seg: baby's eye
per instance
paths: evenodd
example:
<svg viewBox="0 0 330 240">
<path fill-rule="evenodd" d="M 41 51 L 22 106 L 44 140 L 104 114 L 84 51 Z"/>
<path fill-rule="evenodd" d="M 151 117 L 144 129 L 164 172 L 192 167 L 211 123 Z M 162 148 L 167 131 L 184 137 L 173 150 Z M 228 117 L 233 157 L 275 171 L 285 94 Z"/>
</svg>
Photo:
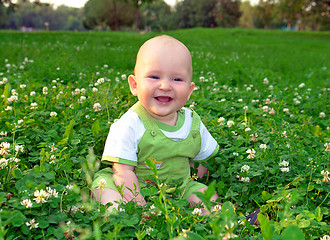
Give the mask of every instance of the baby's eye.
<svg viewBox="0 0 330 240">
<path fill-rule="evenodd" d="M 173 81 L 184 81 L 180 78 L 173 78 Z"/>
<path fill-rule="evenodd" d="M 159 77 L 155 75 L 150 75 L 149 78 L 154 79 L 159 79 Z"/>
</svg>

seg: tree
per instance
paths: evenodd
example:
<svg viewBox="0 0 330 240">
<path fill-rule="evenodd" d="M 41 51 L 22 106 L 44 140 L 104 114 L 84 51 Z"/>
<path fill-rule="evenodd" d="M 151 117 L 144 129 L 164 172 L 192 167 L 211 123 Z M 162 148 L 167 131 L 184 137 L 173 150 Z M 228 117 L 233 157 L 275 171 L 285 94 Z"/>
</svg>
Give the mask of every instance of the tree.
<svg viewBox="0 0 330 240">
<path fill-rule="evenodd" d="M 239 19 L 239 26 L 245 28 L 252 28 L 254 27 L 253 22 L 253 17 L 254 7 L 251 6 L 250 2 L 246 1 L 245 1 L 240 4 L 240 11 L 242 14 L 240 18 Z"/>
<path fill-rule="evenodd" d="M 261 27 L 265 29 L 270 29 L 270 28 L 275 16 L 275 0 L 259 0 L 259 2 L 255 9 L 254 20 L 254 25 L 257 27 Z"/>
<path fill-rule="evenodd" d="M 278 14 L 279 17 L 280 15 L 281 20 L 287 23 L 287 29 L 290 30 L 292 26 L 293 25 L 294 25 L 299 18 L 303 18 L 303 7 L 305 3 L 305 0 L 280 0 L 277 6 L 278 6 L 277 10 Z"/>
<path fill-rule="evenodd" d="M 145 22 L 146 28 L 149 31 L 162 31 L 172 29 L 174 29 L 173 18 L 171 10 L 171 7 L 162 0 L 156 0 L 151 3 L 147 4 L 146 4 L 141 8 L 141 12 Z"/>
<path fill-rule="evenodd" d="M 140 16 L 139 9 L 140 11 L 141 6 L 144 6 L 142 5 L 149 3 L 151 3 L 155 0 L 125 0 L 125 1 L 130 3 L 134 6 L 135 10 L 135 21 L 136 31 L 139 32 Z"/>
<path fill-rule="evenodd" d="M 132 25 L 134 21 L 135 11 L 134 7 L 130 4 L 126 2 L 122 1 L 114 0 L 88 0 L 84 6 L 84 18 L 83 23 L 86 28 L 92 29 L 98 26 L 101 27 L 108 26 L 112 30 L 118 31 L 121 24 Z"/>
<path fill-rule="evenodd" d="M 206 0 L 202 1 L 198 0 L 183 0 L 183 1 L 176 3 L 175 16 L 179 28 L 205 27 L 212 27 L 216 26 L 216 13 L 215 8 L 218 0 Z"/>
<path fill-rule="evenodd" d="M 238 25 L 239 19 L 240 18 L 242 14 L 239 8 L 240 8 L 240 1 L 238 0 L 219 0 L 218 5 L 217 22 L 219 26 L 226 27 L 234 27 Z"/>
</svg>

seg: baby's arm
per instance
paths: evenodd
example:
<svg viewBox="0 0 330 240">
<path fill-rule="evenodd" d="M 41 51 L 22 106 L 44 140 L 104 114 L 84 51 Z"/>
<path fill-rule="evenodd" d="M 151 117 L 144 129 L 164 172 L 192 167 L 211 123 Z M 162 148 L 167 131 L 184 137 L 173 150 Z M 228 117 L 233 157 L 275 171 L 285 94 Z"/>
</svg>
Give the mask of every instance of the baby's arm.
<svg viewBox="0 0 330 240">
<path fill-rule="evenodd" d="M 201 178 L 207 173 L 208 169 L 207 167 L 204 167 L 200 162 L 197 168 L 198 172 L 197 170 L 197 177 L 200 178 Z M 194 166 L 194 162 L 190 162 L 190 166 L 194 168 L 195 168 Z"/>
<path fill-rule="evenodd" d="M 140 189 L 138 180 L 135 173 L 134 172 L 134 166 L 118 163 L 113 163 L 113 174 L 114 182 L 116 186 L 120 186 L 124 185 L 123 192 L 123 197 L 126 201 L 130 201 L 132 200 L 136 201 L 139 205 L 143 205 L 146 204 L 146 203 L 143 197 L 140 193 Z M 136 190 L 135 190 L 134 183 L 136 187 Z"/>
</svg>

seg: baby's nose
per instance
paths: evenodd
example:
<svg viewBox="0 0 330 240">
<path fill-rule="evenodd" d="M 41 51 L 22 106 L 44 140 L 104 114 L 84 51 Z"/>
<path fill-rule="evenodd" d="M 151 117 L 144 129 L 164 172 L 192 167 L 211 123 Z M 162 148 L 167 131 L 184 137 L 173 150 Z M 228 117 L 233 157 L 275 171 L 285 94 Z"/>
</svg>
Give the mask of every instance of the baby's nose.
<svg viewBox="0 0 330 240">
<path fill-rule="evenodd" d="M 162 79 L 160 83 L 160 89 L 165 90 L 169 90 L 171 87 L 171 81 L 167 79 Z"/>
</svg>

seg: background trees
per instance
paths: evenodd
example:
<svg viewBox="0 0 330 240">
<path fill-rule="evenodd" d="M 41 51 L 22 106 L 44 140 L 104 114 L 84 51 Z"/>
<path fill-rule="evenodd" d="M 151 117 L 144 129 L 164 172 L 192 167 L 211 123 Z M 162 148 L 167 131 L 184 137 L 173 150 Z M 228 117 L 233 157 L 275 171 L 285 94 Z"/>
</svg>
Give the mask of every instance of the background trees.
<svg viewBox="0 0 330 240">
<path fill-rule="evenodd" d="M 62 6 L 56 8 L 52 5 L 42 3 L 38 0 L 31 1 L 27 0 L 18 0 L 15 4 L 10 0 L 0 0 L 0 28 L 17 29 L 23 26 L 35 29 L 46 29 L 45 23 L 49 23 L 49 30 L 74 30 L 95 29 L 104 30 L 108 29 L 115 30 L 131 30 L 160 31 L 181 28 L 204 27 L 238 27 L 253 28 L 301 30 L 330 30 L 330 0 L 259 0 L 258 4 L 253 6 L 248 2 L 237 0 L 179 0 L 175 6 L 169 6 L 162 0 L 88 0 L 83 8 L 79 9 Z"/>
</svg>

